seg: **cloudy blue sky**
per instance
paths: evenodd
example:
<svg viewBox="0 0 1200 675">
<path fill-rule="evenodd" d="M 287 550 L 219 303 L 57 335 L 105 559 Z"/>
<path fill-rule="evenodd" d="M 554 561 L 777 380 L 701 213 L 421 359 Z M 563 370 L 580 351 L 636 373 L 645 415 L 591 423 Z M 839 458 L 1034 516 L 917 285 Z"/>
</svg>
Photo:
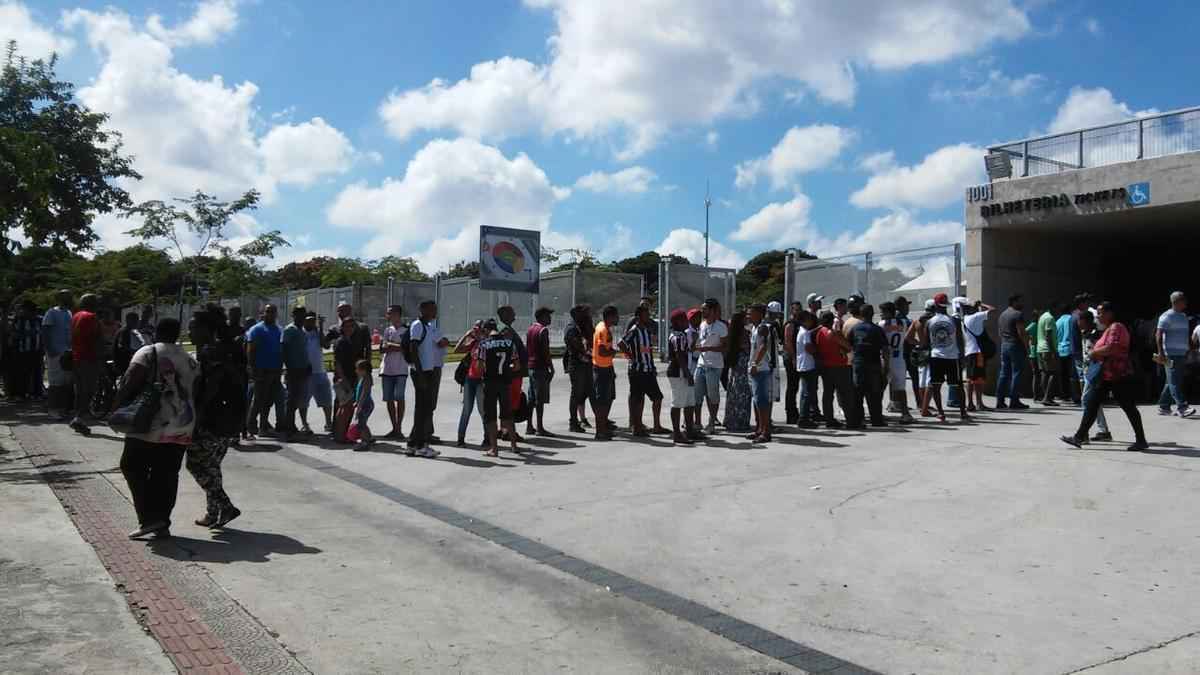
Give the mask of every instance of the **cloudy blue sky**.
<svg viewBox="0 0 1200 675">
<path fill-rule="evenodd" d="M 123 1 L 0 0 L 0 40 L 16 39 L 28 56 L 61 53 L 60 73 L 79 84 L 79 98 L 110 116 L 145 179 L 127 187 L 137 200 L 188 194 L 197 188 L 228 197 L 255 186 L 265 195 L 262 209 L 237 223 L 237 237 L 279 228 L 294 245 L 272 264 L 323 254 L 359 256 L 412 255 L 429 273 L 476 255 L 479 224 L 542 229 L 544 245 L 589 249 L 607 259 L 651 249 L 702 259 L 705 183 L 711 183 L 713 265 L 738 265 L 765 248 L 798 247 L 826 255 L 961 241 L 962 187 L 983 180 L 981 148 L 993 143 L 1199 104 L 1195 72 L 1200 5 L 1182 0 L 1142 3 L 1071 0 L 623 0 L 619 3 L 573 0 L 441 2 L 301 2 L 290 0 Z M 129 223 L 105 217 L 96 224 L 106 247 L 125 246 Z"/>
</svg>

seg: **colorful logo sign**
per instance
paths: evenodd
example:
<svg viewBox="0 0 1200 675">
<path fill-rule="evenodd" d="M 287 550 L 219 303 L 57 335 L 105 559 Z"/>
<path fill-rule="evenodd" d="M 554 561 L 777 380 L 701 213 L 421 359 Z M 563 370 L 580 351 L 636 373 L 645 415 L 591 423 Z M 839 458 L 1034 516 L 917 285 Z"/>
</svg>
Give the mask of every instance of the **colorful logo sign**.
<svg viewBox="0 0 1200 675">
<path fill-rule="evenodd" d="M 1151 200 L 1150 182 L 1142 182 L 1129 185 L 1127 189 L 1127 203 L 1131 206 L 1140 206 L 1149 204 Z"/>
<path fill-rule="evenodd" d="M 491 248 L 490 253 L 497 267 L 509 274 L 517 274 L 523 271 L 526 265 L 525 257 L 519 248 L 509 241 L 501 241 Z"/>
</svg>

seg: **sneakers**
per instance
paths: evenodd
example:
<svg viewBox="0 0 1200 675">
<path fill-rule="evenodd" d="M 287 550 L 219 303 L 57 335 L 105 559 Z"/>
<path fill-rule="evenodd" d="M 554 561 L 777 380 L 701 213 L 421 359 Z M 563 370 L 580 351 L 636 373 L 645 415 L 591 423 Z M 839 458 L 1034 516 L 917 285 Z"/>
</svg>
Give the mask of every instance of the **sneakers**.
<svg viewBox="0 0 1200 675">
<path fill-rule="evenodd" d="M 1137 442 L 1127 447 L 1127 451 L 1134 452 L 1143 452 L 1149 450 L 1149 444 L 1143 441 L 1141 442 Z"/>
<path fill-rule="evenodd" d="M 1068 436 L 1061 436 L 1060 439 L 1061 441 L 1078 449 L 1082 449 L 1083 442 L 1077 438 L 1073 434 Z"/>
<path fill-rule="evenodd" d="M 585 430 L 583 426 L 577 422 L 574 422 L 569 425 L 569 432 L 574 433 L 585 433 Z"/>
<path fill-rule="evenodd" d="M 1182 409 L 1177 412 L 1178 417 L 1182 418 L 1186 418 L 1190 417 L 1194 415 L 1195 411 L 1192 407 L 1189 406 Z"/>
<path fill-rule="evenodd" d="M 214 527 L 223 527 L 241 515 L 242 512 L 236 507 L 231 505 L 227 508 L 221 509 Z"/>
<path fill-rule="evenodd" d="M 1113 438 L 1110 432 L 1098 432 L 1092 436 L 1090 440 L 1094 442 L 1099 442 L 1112 441 Z"/>
<path fill-rule="evenodd" d="M 91 434 L 91 429 L 84 423 L 77 419 L 70 423 L 69 427 L 81 435 L 88 436 Z"/>
<path fill-rule="evenodd" d="M 1001 401 L 996 404 L 996 405 L 995 409 L 1000 410 L 1005 410 L 1010 409 L 1008 405 L 1002 401 Z"/>
<path fill-rule="evenodd" d="M 1009 409 L 1014 410 L 1028 410 L 1029 406 L 1025 404 L 1017 402 L 1014 402 L 1008 406 Z"/>
<path fill-rule="evenodd" d="M 1158 413 L 1161 416 L 1171 416 L 1174 414 L 1172 410 L 1168 408 L 1159 408 Z"/>
<path fill-rule="evenodd" d="M 416 450 L 417 456 L 425 458 L 433 459 L 440 456 L 440 452 L 430 447 L 426 446 Z"/>
<path fill-rule="evenodd" d="M 1045 400 L 1040 402 L 1042 406 L 1049 407 L 1060 407 L 1059 403 L 1053 400 Z"/>
</svg>

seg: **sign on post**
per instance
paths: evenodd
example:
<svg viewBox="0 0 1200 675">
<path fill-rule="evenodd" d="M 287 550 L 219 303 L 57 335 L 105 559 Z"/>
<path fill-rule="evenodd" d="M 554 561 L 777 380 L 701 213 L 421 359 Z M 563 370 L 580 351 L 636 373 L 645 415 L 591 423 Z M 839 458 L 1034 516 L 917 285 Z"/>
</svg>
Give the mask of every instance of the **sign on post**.
<svg viewBox="0 0 1200 675">
<path fill-rule="evenodd" d="M 540 284 L 540 231 L 487 226 L 480 226 L 479 284 L 481 289 L 515 292 L 538 293 Z"/>
</svg>

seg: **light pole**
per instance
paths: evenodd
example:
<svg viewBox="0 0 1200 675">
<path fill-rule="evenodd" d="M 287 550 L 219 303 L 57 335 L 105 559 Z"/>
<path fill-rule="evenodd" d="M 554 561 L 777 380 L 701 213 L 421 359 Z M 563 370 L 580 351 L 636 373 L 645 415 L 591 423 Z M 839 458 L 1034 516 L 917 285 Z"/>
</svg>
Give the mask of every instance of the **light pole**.
<svg viewBox="0 0 1200 675">
<path fill-rule="evenodd" d="M 709 280 L 709 241 L 710 237 L 709 220 L 709 216 L 711 204 L 709 182 L 706 178 L 706 193 L 704 202 L 705 208 L 705 243 L 704 266 L 704 281 L 703 285 L 704 291 L 704 298 L 701 299 L 705 301 L 708 297 L 707 289 Z"/>
</svg>

